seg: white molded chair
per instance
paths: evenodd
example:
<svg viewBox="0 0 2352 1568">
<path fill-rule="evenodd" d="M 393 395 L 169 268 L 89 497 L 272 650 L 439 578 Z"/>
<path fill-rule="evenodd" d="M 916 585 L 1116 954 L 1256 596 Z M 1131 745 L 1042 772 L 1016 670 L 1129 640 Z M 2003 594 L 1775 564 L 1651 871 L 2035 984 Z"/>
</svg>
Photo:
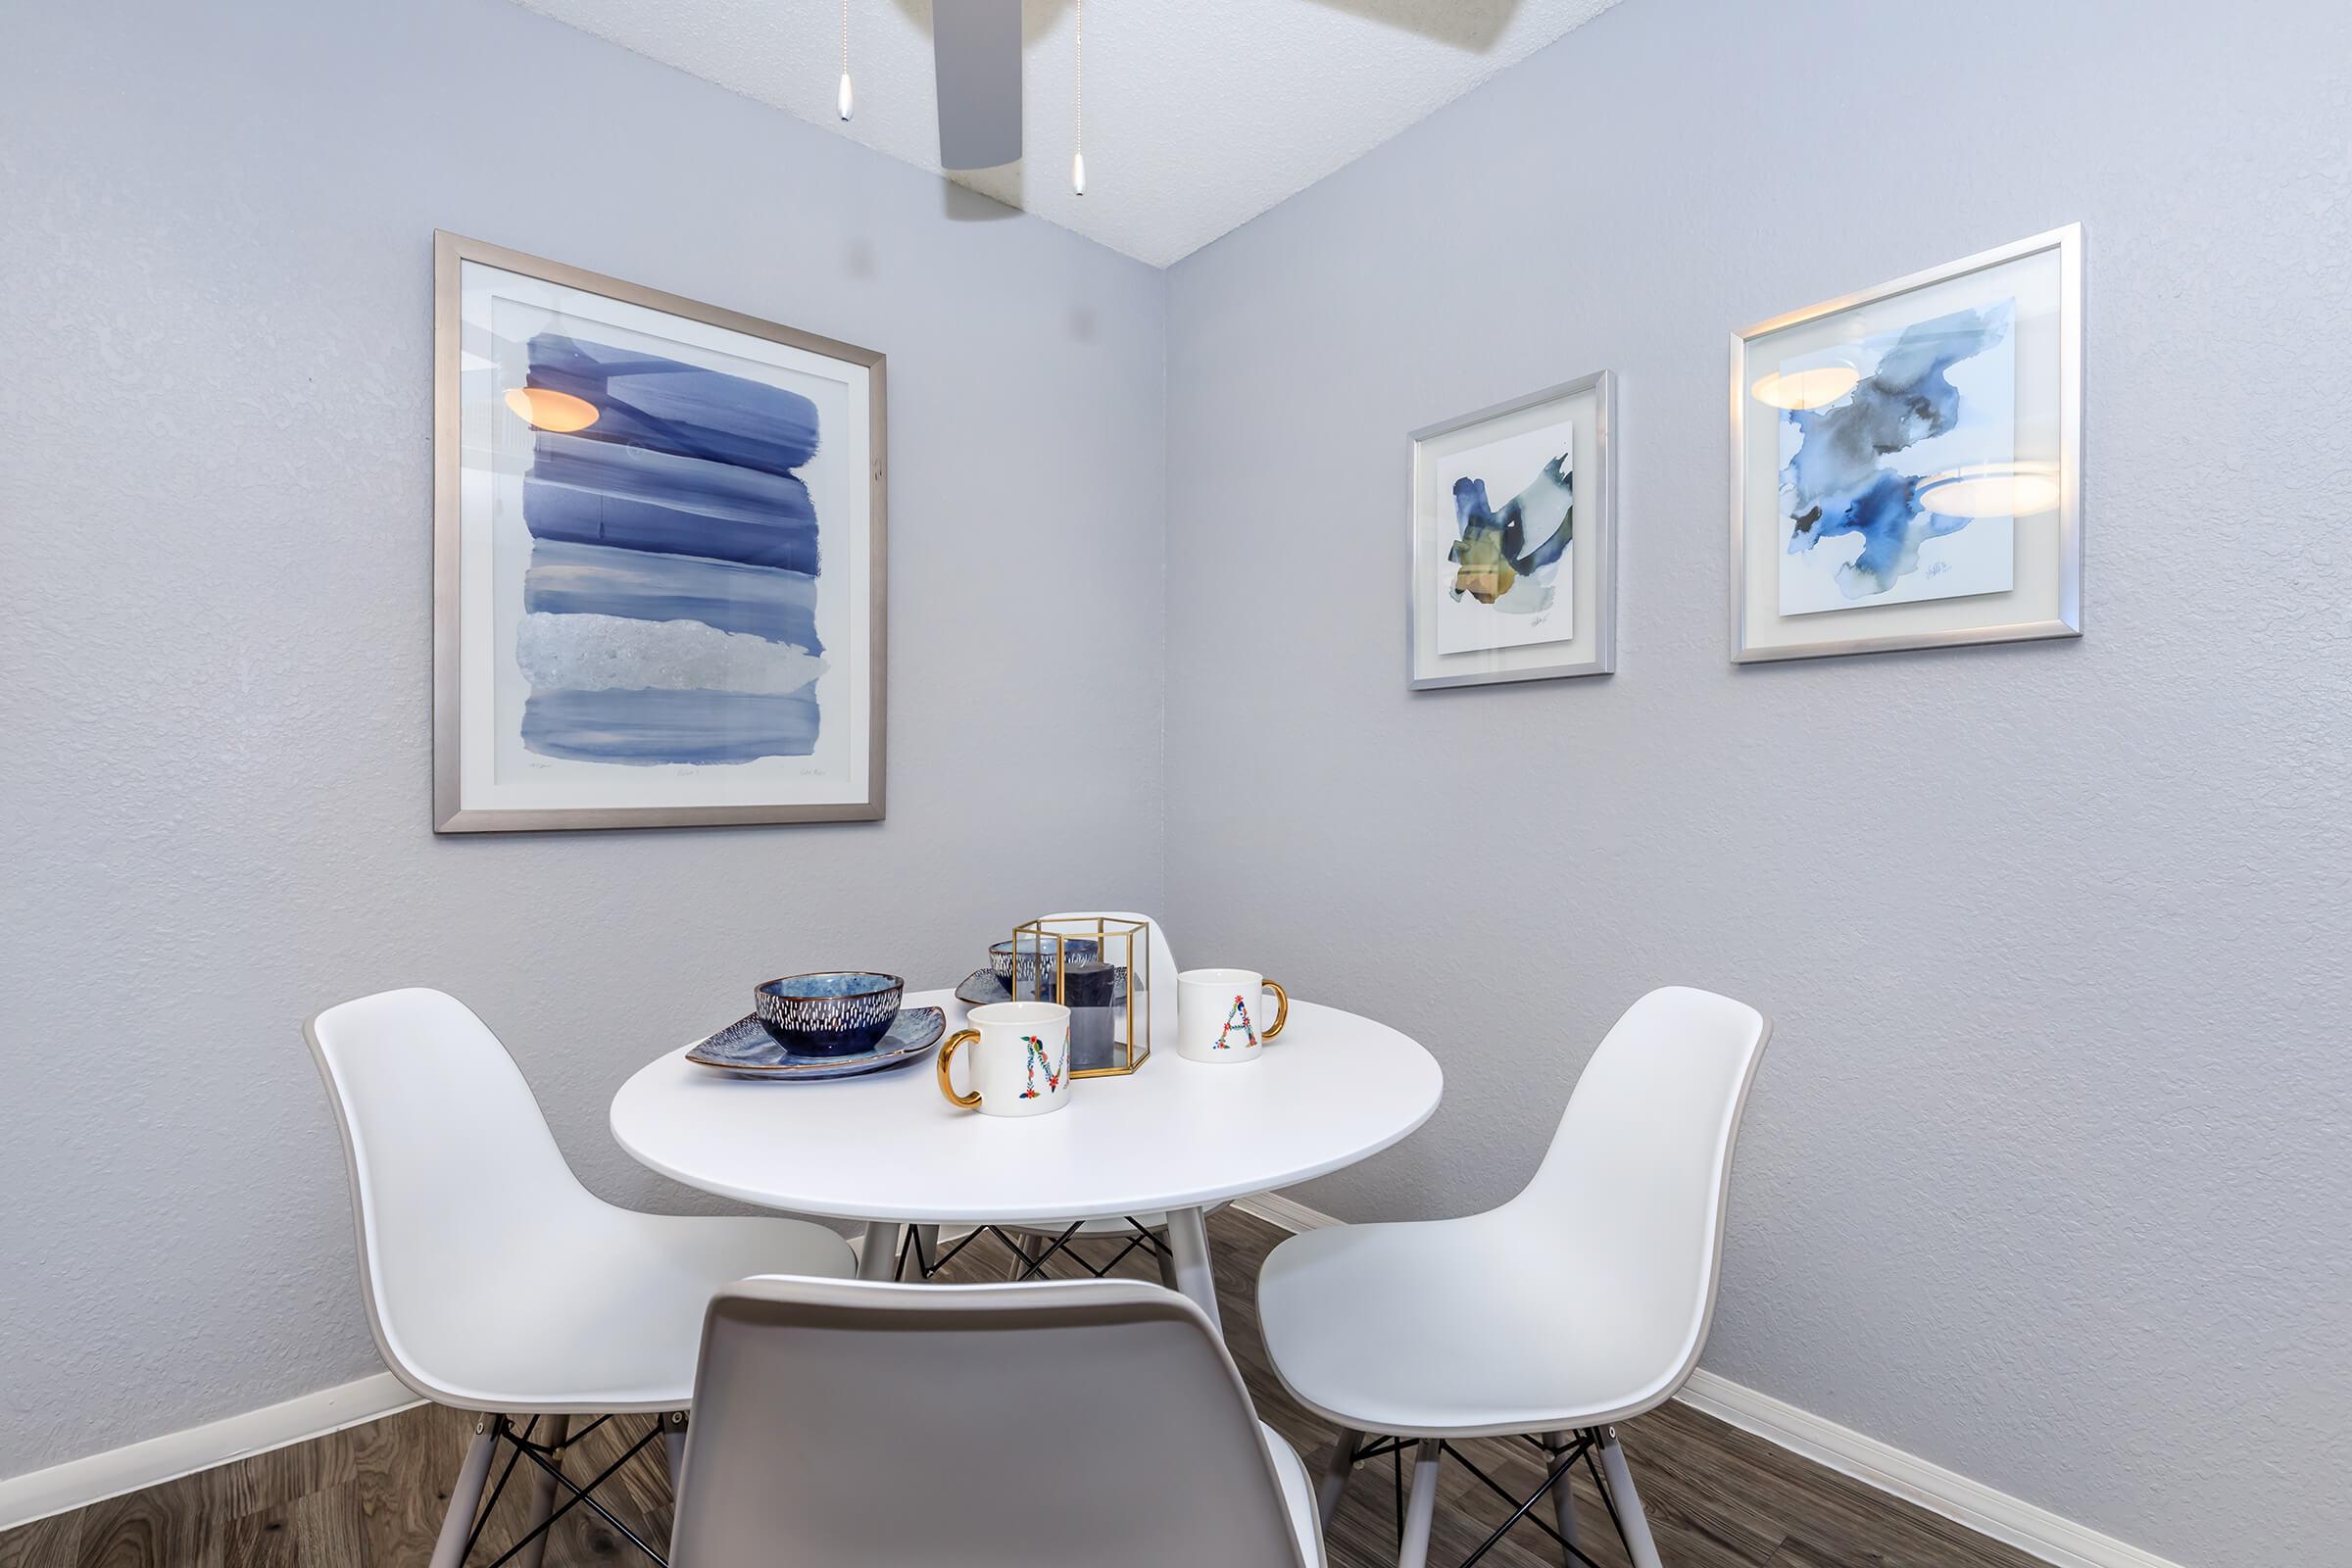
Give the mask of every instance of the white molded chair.
<svg viewBox="0 0 2352 1568">
<path fill-rule="evenodd" d="M 548 1523 L 572 1415 L 663 1412 L 673 1461 L 692 1394 L 699 1324 L 714 1289 L 760 1270 L 846 1277 L 856 1266 L 849 1246 L 831 1230 L 798 1219 L 661 1216 L 614 1207 L 586 1191 L 567 1166 L 520 1071 L 492 1032 L 459 1001 L 436 990 L 405 989 L 363 998 L 315 1014 L 304 1027 L 335 1109 L 349 1167 L 364 1291 L 371 1329 L 388 1368 L 420 1397 L 485 1415 L 453 1490 L 432 1568 L 454 1568 L 464 1560 L 498 1440 L 533 1459 L 533 1528 Z M 516 1560 L 534 1568 L 547 1541 L 543 1530 Z M 509 1418 L 532 1416 L 535 1435 L 516 1433 Z"/>
<path fill-rule="evenodd" d="M 1567 1473 L 1580 1458 L 1601 1483 L 1635 1568 L 1658 1568 L 1658 1557 L 1612 1424 L 1651 1410 L 1678 1391 L 1697 1362 L 1714 1311 L 1732 1155 L 1745 1102 L 1769 1034 L 1768 1020 L 1745 1004 L 1698 990 L 1671 986 L 1641 998 L 1613 1027 L 1583 1070 L 1544 1160 L 1522 1193 L 1495 1210 L 1455 1220 L 1342 1226 L 1298 1235 L 1270 1252 L 1258 1282 L 1261 1324 L 1273 1368 L 1298 1399 L 1343 1429 L 1320 1494 L 1324 1522 L 1337 1511 L 1354 1462 L 1412 1446 L 1416 1461 L 1399 1563 L 1424 1564 L 1440 1467 L 1449 1440 L 1524 1434 L 1545 1450 L 1548 1489 L 1560 1538 L 1575 1542 Z"/>
<path fill-rule="evenodd" d="M 1288 1443 L 1257 1421 L 1240 1373 L 1200 1307 L 1170 1291 L 1127 1280 L 952 1286 L 760 1278 L 723 1288 L 710 1306 L 672 1545 L 675 1568 L 1319 1568 L 1324 1561 L 1307 1474 Z"/>
</svg>

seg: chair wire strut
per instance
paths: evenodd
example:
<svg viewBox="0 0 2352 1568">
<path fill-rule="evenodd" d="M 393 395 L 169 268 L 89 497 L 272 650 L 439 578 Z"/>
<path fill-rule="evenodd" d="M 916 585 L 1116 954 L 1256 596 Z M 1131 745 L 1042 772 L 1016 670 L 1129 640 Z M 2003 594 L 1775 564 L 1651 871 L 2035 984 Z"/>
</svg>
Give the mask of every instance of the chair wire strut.
<svg viewBox="0 0 2352 1568">
<path fill-rule="evenodd" d="M 565 1514 L 583 1503 L 660 1568 L 668 1568 L 664 1557 L 591 1494 L 664 1433 L 663 1420 L 657 1420 L 652 1429 L 582 1488 L 561 1470 L 561 1456 L 568 1448 L 612 1418 L 607 1414 L 553 1444 L 534 1441 L 540 1418 L 534 1415 L 519 1432 L 504 1414 L 491 1417 L 490 1433 L 494 1440 L 509 1445 L 513 1450 L 498 1480 L 477 1510 L 460 1561 L 468 1561 L 519 1461 L 527 1459 L 571 1494 L 484 1568 L 500 1568 L 549 1533 Z"/>
<path fill-rule="evenodd" d="M 1603 1567 L 1533 1510 L 1557 1487 L 1567 1487 L 1571 1473 L 1580 1462 L 1585 1466 L 1630 1557 L 1632 1551 L 1609 1488 L 1593 1458 L 1602 1437 L 1598 1428 L 1575 1432 L 1572 1442 L 1556 1446 L 1529 1434 L 1524 1440 L 1544 1454 L 1548 1465 L 1543 1481 L 1524 1498 L 1517 1497 L 1452 1443 L 1444 1439 L 1386 1438 L 1366 1444 L 1355 1451 L 1352 1462 L 1358 1464 L 1385 1456 L 1392 1457 L 1394 1502 L 1397 1539 L 1402 1544 L 1405 1514 L 1402 1454 L 1431 1443 L 1503 1501 L 1513 1504 L 1513 1511 L 1464 1558 L 1458 1568 L 1471 1568 L 1492 1551 L 1522 1521 L 1533 1523 L 1582 1568 Z"/>
<path fill-rule="evenodd" d="M 915 1279 L 929 1280 L 983 1236 L 994 1237 L 1011 1250 L 1022 1265 L 1015 1279 L 1023 1281 L 1047 1277 L 1046 1265 L 1056 1255 L 1063 1256 L 1097 1278 L 1104 1278 L 1133 1252 L 1146 1250 L 1156 1260 L 1170 1256 L 1166 1243 L 1131 1217 L 1125 1220 L 1134 1234 L 1118 1251 L 1099 1266 L 1074 1250 L 1069 1244 L 1078 1238 L 1084 1222 L 1070 1225 L 1033 1256 L 1019 1239 L 996 1225 L 980 1225 L 932 1258 L 922 1227 L 907 1225 L 898 1255 L 893 1278 L 907 1279 L 910 1265 Z"/>
</svg>

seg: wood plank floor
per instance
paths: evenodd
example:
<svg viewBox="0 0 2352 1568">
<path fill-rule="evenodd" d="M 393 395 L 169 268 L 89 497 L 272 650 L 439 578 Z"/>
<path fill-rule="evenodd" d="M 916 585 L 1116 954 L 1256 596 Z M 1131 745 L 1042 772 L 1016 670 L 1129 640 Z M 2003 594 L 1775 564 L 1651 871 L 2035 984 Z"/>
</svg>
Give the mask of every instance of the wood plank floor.
<svg viewBox="0 0 2352 1568">
<path fill-rule="evenodd" d="M 427 1561 L 447 1492 L 472 1430 L 473 1417 L 436 1407 L 423 1407 L 0 1534 L 1 1568 L 419 1568 Z M 2036 1560 L 1824 1469 L 1676 1403 L 1620 1428 L 1666 1568 L 2032 1568 Z M 1210 1220 L 1226 1332 L 1263 1416 L 1319 1465 L 1333 1434 L 1290 1401 L 1267 1369 L 1253 1305 L 1259 1261 L 1284 1233 L 1230 1209 Z M 1367 1568 L 1396 1562 L 1394 1483 L 1385 1460 L 1359 1476 L 1328 1541 L 1333 1568 Z M 1509 1511 L 1459 1465 L 1446 1466 L 1431 1562 L 1458 1563 Z M 667 1539 L 669 1487 L 658 1442 L 626 1466 L 600 1499 L 649 1542 Z M 554 1530 L 547 1565 L 567 1568 L 642 1561 L 610 1527 L 577 1509 Z M 1542 1477 L 1527 1445 L 1481 1441 L 1464 1446 L 1493 1477 L 1522 1495 Z M 1606 1568 L 1626 1568 L 1600 1497 L 1580 1474 L 1574 1490 L 1586 1548 Z M 582 1442 L 572 1475 L 595 1474 L 649 1429 L 651 1417 L 610 1422 Z M 1551 1568 L 1561 1557 L 1542 1532 L 1523 1523 L 1485 1560 L 1499 1568 Z M 486 1564 L 520 1532 L 528 1479 L 518 1474 L 499 1505 L 475 1561 Z M 985 1239 L 949 1270 L 950 1278 L 1001 1278 L 1003 1251 Z M 1119 1272 L 1148 1273 L 1139 1256 Z"/>
</svg>

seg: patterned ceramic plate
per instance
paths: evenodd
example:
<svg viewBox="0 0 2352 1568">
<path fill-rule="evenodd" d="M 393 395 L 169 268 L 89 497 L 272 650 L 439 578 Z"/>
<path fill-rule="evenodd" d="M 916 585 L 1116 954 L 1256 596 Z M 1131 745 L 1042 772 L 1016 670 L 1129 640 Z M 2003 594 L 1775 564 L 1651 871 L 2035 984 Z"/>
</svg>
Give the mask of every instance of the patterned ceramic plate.
<svg viewBox="0 0 2352 1568">
<path fill-rule="evenodd" d="M 885 1037 L 869 1052 L 848 1055 L 797 1055 L 789 1053 L 768 1034 L 756 1014 L 739 1019 L 686 1051 L 687 1060 L 744 1078 L 798 1081 L 827 1080 L 886 1071 L 908 1065 L 924 1057 L 946 1033 L 945 1013 L 940 1007 L 902 1008 Z"/>
<path fill-rule="evenodd" d="M 1009 987 L 989 968 L 980 968 L 973 971 L 960 983 L 954 993 L 956 1000 L 970 1006 L 1011 1001 Z"/>
</svg>

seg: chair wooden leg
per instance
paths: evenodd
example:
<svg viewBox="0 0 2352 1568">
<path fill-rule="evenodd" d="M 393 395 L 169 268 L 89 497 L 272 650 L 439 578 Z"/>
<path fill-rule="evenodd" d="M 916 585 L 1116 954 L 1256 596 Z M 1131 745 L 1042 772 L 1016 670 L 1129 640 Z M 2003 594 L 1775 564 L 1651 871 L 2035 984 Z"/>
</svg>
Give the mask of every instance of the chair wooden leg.
<svg viewBox="0 0 2352 1568">
<path fill-rule="evenodd" d="M 1338 1433 L 1330 1464 L 1318 1481 L 1318 1515 L 1323 1528 L 1328 1531 L 1342 1503 L 1355 1467 L 1355 1454 L 1363 1444 L 1363 1433 L 1343 1427 Z"/>
<path fill-rule="evenodd" d="M 889 1281 L 895 1275 L 901 1227 L 895 1222 L 873 1221 L 866 1224 L 859 1248 L 858 1278 L 870 1281 Z"/>
<path fill-rule="evenodd" d="M 1553 1487 L 1552 1502 L 1556 1527 L 1571 1546 L 1582 1547 L 1576 1523 L 1573 1494 L 1571 1487 L 1572 1473 L 1563 1473 Z M 1558 1431 L 1544 1435 L 1551 1464 L 1556 1463 L 1558 1453 L 1565 1450 L 1575 1443 L 1577 1434 L 1571 1431 Z M 1576 1558 L 1564 1553 L 1564 1560 L 1573 1568 Z"/>
<path fill-rule="evenodd" d="M 529 1513 L 523 1527 L 526 1532 L 536 1528 L 548 1519 L 553 1511 L 558 1484 L 555 1476 L 534 1466 L 528 1466 L 534 1472 Z M 526 1544 L 514 1560 L 516 1568 L 541 1568 L 552 1531 L 542 1533 Z M 534 1441 L 543 1441 L 551 1447 L 560 1450 L 568 1436 L 570 1416 L 559 1414 L 542 1423 L 542 1436 Z M 563 1456 L 559 1450 L 551 1460 L 561 1466 Z"/>
<path fill-rule="evenodd" d="M 450 1496 L 444 1522 L 428 1568 L 461 1568 L 495 1449 L 487 1416 L 467 1450 Z"/>
<path fill-rule="evenodd" d="M 682 1492 L 682 1477 L 688 1431 L 688 1418 L 685 1411 L 666 1413 L 660 1418 L 662 1424 L 664 1441 L 664 1454 L 674 1500 Z"/>
<path fill-rule="evenodd" d="M 1016 1238 L 1015 1253 L 1007 1266 L 1007 1281 L 1018 1282 L 1030 1277 L 1028 1271 L 1045 1250 L 1050 1244 L 1041 1237 L 1027 1233 L 1019 1233 Z"/>
<path fill-rule="evenodd" d="M 1662 1568 L 1631 1472 L 1612 1427 L 1601 1431 L 1600 1459 L 1633 1568 Z"/>
<path fill-rule="evenodd" d="M 1415 1463 L 1402 1529 L 1398 1560 L 1399 1568 L 1426 1568 L 1436 1506 L 1439 1473 L 1444 1451 L 1442 1445 L 1432 1439 L 1416 1445 Z"/>
<path fill-rule="evenodd" d="M 1197 1206 L 1168 1210 L 1167 1232 L 1178 1281 L 1178 1289 L 1203 1310 L 1212 1325 L 1222 1334 L 1222 1324 L 1204 1223 L 1204 1210 Z"/>
<path fill-rule="evenodd" d="M 1163 1231 L 1158 1233 L 1156 1246 L 1152 1249 L 1156 1264 L 1159 1280 L 1163 1287 L 1172 1291 L 1180 1290 L 1173 1248 L 1167 1234 Z"/>
</svg>

